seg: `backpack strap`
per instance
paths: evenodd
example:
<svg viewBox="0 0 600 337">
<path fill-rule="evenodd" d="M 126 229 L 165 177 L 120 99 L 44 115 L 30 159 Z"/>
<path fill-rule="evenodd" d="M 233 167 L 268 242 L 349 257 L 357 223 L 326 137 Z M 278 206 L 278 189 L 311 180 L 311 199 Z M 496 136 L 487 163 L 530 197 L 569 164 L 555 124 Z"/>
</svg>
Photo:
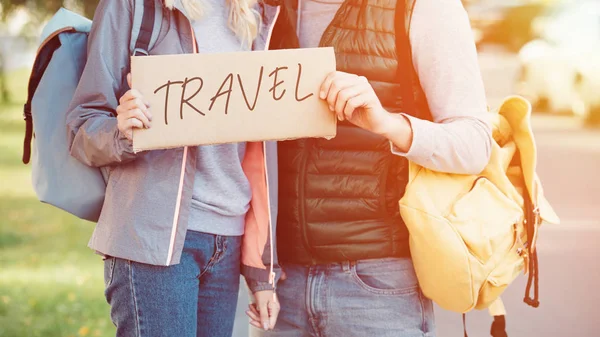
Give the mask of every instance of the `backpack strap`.
<svg viewBox="0 0 600 337">
<path fill-rule="evenodd" d="M 148 55 L 150 51 L 156 42 L 161 28 L 163 12 L 163 7 L 161 2 L 156 0 L 134 0 L 134 12 L 130 46 L 131 54 L 135 56 Z"/>
<path fill-rule="evenodd" d="M 529 262 L 529 266 L 525 266 L 529 271 L 528 279 L 525 293 L 524 302 L 530 306 L 536 308 L 540 306 L 539 295 L 539 275 L 538 256 L 535 247 L 537 232 L 540 220 L 539 215 L 539 210 L 534 205 L 529 194 L 525 191 L 524 196 L 525 225 L 527 234 L 527 248 L 529 256 L 529 260 L 524 263 Z M 531 297 L 531 289 L 533 285 L 534 295 L 535 296 Z"/>
<path fill-rule="evenodd" d="M 506 330 L 506 320 L 504 315 L 499 315 L 501 316 L 494 316 L 494 320 L 491 327 L 490 334 L 493 337 L 508 337 Z"/>
<path fill-rule="evenodd" d="M 24 105 L 24 111 L 23 116 L 26 123 L 26 129 L 23 146 L 23 151 L 22 162 L 27 165 L 30 162 L 31 154 L 31 143 L 33 136 L 33 123 L 31 110 L 33 97 L 42 78 L 44 73 L 47 68 L 54 53 L 61 45 L 58 35 L 63 32 L 72 30 L 72 28 L 68 27 L 57 31 L 46 39 L 42 44 L 39 50 L 34 63 L 28 85 L 27 101 Z"/>
<path fill-rule="evenodd" d="M 506 315 L 506 311 L 505 307 L 501 298 L 499 297 L 489 305 L 488 310 L 491 316 L 493 316 L 493 317 Z"/>
<path fill-rule="evenodd" d="M 508 337 L 506 330 L 506 322 L 505 315 L 498 315 L 500 316 L 495 316 L 490 330 L 490 335 L 493 337 Z M 462 317 L 463 323 L 463 337 L 469 337 L 466 329 L 466 314 L 463 313 Z"/>
<path fill-rule="evenodd" d="M 506 316 L 506 311 L 505 307 L 501 298 L 497 298 L 494 302 L 492 302 L 488 308 L 489 313 L 494 318 L 493 322 L 491 326 L 490 333 L 492 337 L 507 337 L 506 328 L 506 321 L 505 314 Z"/>
</svg>

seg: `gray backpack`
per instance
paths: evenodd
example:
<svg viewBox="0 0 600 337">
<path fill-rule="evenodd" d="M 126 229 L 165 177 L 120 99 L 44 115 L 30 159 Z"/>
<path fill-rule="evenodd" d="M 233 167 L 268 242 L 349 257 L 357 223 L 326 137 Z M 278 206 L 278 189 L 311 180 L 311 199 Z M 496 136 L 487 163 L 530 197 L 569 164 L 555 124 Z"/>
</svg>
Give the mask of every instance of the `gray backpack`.
<svg viewBox="0 0 600 337">
<path fill-rule="evenodd" d="M 42 41 L 37 54 L 29 81 L 27 102 L 24 107 L 24 118 L 26 122 L 26 131 L 24 143 L 23 163 L 28 164 L 32 159 L 32 184 L 39 200 L 57 207 L 86 220 L 97 222 L 102 208 L 106 186 L 103 170 L 86 166 L 70 156 L 67 137 L 66 118 L 68 107 L 81 77 L 87 59 L 87 39 L 93 22 L 62 7 L 45 27 L 42 33 Z M 156 42 L 162 21 L 163 9 L 155 0 L 134 0 L 134 19 L 130 49 L 132 55 L 146 55 Z M 33 153 L 31 143 L 33 139 Z"/>
</svg>

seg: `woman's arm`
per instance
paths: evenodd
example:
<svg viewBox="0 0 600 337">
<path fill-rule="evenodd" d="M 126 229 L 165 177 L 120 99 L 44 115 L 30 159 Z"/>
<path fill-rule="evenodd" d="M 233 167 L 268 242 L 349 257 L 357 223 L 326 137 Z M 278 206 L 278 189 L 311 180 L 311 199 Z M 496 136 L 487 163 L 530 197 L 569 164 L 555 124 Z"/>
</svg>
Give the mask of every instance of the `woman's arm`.
<svg viewBox="0 0 600 337">
<path fill-rule="evenodd" d="M 418 0 L 414 9 L 410 33 L 414 65 L 429 105 L 434 122 L 424 121 L 410 116 L 392 121 L 386 135 L 396 146 L 394 153 L 405 156 L 419 165 L 438 171 L 457 173 L 476 174 L 480 173 L 488 162 L 491 149 L 491 131 L 484 118 L 487 108 L 485 92 L 472 33 L 467 15 L 459 0 Z M 409 121 L 412 131 L 412 139 L 408 139 L 406 132 L 401 132 Z"/>
<path fill-rule="evenodd" d="M 117 125 L 116 110 L 119 104 L 119 99 L 128 89 L 126 77 L 129 71 L 130 55 L 129 49 L 132 21 L 132 7 L 131 0 L 101 0 L 98 6 L 88 41 L 88 59 L 69 109 L 70 111 L 67 117 L 68 135 L 71 145 L 70 154 L 85 164 L 97 167 L 130 161 L 135 158 L 131 142 L 127 138 L 125 134 L 119 131 Z"/>
</svg>

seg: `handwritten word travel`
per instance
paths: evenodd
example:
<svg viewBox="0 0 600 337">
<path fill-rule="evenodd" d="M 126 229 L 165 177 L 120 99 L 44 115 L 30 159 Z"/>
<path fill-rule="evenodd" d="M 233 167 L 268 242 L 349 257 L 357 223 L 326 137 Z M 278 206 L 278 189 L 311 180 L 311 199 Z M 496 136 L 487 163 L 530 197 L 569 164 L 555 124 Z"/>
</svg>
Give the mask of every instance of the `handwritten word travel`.
<svg viewBox="0 0 600 337">
<path fill-rule="evenodd" d="M 287 86 L 284 80 L 278 80 L 278 73 L 291 70 L 286 66 L 275 67 L 268 75 L 265 80 L 265 67 L 261 65 L 257 80 L 244 79 L 238 74 L 230 73 L 225 77 L 216 93 L 210 99 L 210 104 L 208 107 L 208 112 L 212 110 L 218 100 L 225 100 L 225 106 L 224 113 L 228 114 L 229 105 L 234 89 L 238 89 L 243 97 L 248 110 L 254 111 L 257 105 L 259 98 L 279 101 L 288 93 L 287 89 L 294 89 L 294 99 L 298 102 L 302 102 L 315 94 L 311 93 L 301 96 L 299 90 L 302 74 L 302 64 L 298 63 L 295 87 L 291 88 Z M 180 99 L 179 112 L 179 118 L 184 120 L 184 106 L 187 106 L 202 116 L 206 116 L 206 110 L 202 110 L 191 101 L 200 93 L 204 86 L 205 82 L 202 77 L 186 77 L 185 79 L 177 81 L 170 80 L 165 83 L 154 90 L 154 95 L 164 91 L 164 119 L 165 125 L 168 125 L 168 109 L 172 86 L 182 86 L 181 95 L 176 99 Z M 247 93 L 249 87 L 247 84 L 250 82 L 257 83 L 255 92 L 252 91 L 253 99 L 251 102 Z M 261 86 L 267 80 L 270 86 L 268 92 L 270 96 L 262 98 L 265 94 L 261 95 Z"/>
</svg>

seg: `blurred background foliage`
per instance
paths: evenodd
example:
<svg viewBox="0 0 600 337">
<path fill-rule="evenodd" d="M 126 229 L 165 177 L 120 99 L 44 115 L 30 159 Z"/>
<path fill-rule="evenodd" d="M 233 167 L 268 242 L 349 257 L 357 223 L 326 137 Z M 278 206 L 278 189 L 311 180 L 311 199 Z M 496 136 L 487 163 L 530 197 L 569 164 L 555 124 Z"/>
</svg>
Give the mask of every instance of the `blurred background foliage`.
<svg viewBox="0 0 600 337">
<path fill-rule="evenodd" d="M 0 0 L 0 5 L 2 9 L 2 17 L 5 19 L 16 10 L 27 8 L 31 14 L 41 18 L 47 17 L 55 12 L 61 7 L 65 7 L 76 10 L 90 18 L 92 17 L 98 2 L 98 0 Z"/>
<path fill-rule="evenodd" d="M 34 58 L 41 28 L 56 10 L 63 6 L 91 18 L 98 0 L 0 0 L 0 337 L 41 336 L 46 337 L 115 336 L 104 295 L 103 273 L 101 259 L 86 247 L 94 225 L 39 202 L 31 188 L 30 167 L 20 163 L 24 130 L 22 111 L 30 68 Z M 572 121 L 593 125 L 599 120 L 600 96 L 600 0 L 549 1 L 505 0 L 462 0 L 471 20 L 473 36 L 478 48 L 490 106 L 495 107 L 503 97 L 509 94 L 522 94 L 535 104 L 537 116 L 544 115 L 542 119 L 536 119 L 536 125 L 549 124 L 548 131 L 539 135 L 542 158 L 555 158 L 554 152 L 566 145 L 586 154 L 585 161 L 591 169 L 593 160 L 600 160 L 600 152 L 590 139 L 597 139 L 598 132 L 584 133 Z M 558 209 L 575 219 L 584 218 L 596 227 L 597 211 L 587 213 L 582 207 L 591 203 L 590 198 L 600 196 L 600 187 L 596 187 L 598 179 L 588 179 L 578 170 L 573 179 L 580 177 L 586 182 L 572 188 L 573 194 L 558 201 Z M 553 179 L 546 180 L 548 190 L 567 195 L 559 177 L 566 175 L 567 166 L 542 165 Z M 570 274 L 562 269 L 550 279 L 571 284 Z M 578 305 L 567 306 L 560 317 L 577 312 Z M 573 246 L 579 248 L 587 237 L 574 237 Z M 576 165 L 576 156 L 572 156 L 568 168 Z M 577 267 L 568 262 L 556 268 Z M 577 250 L 577 254 L 590 257 L 595 255 Z M 536 319 L 532 313 L 520 320 Z M 568 233 L 560 232 L 560 238 L 568 237 Z M 570 245 L 561 240 L 560 248 Z M 556 295 L 563 291 L 554 286 Z M 240 330 L 247 324 L 241 319 Z M 235 336 L 248 335 L 239 331 Z"/>
<path fill-rule="evenodd" d="M 114 336 L 114 327 L 110 321 L 109 308 L 103 297 L 103 280 L 102 265 L 96 255 L 84 245 L 90 237 L 93 225 L 37 201 L 30 182 L 30 167 L 20 163 L 23 139 L 22 105 L 25 100 L 29 69 L 34 56 L 40 30 L 55 11 L 64 6 L 91 18 L 98 1 L 20 0 L 0 0 L 0 218 L 0 336 L 13 337 L 37 336 L 44 337 L 92 336 L 97 337 Z"/>
<path fill-rule="evenodd" d="M 9 70 L 7 77 L 12 102 L 0 103 L 0 336 L 5 337 L 65 337 L 86 336 L 103 337 L 114 336 L 114 328 L 110 321 L 109 308 L 103 296 L 103 276 L 101 259 L 85 246 L 92 232 L 93 224 L 78 219 L 38 201 L 31 187 L 30 177 L 31 169 L 20 162 L 23 140 L 24 124 L 21 117 L 28 75 L 28 69 Z"/>
</svg>

